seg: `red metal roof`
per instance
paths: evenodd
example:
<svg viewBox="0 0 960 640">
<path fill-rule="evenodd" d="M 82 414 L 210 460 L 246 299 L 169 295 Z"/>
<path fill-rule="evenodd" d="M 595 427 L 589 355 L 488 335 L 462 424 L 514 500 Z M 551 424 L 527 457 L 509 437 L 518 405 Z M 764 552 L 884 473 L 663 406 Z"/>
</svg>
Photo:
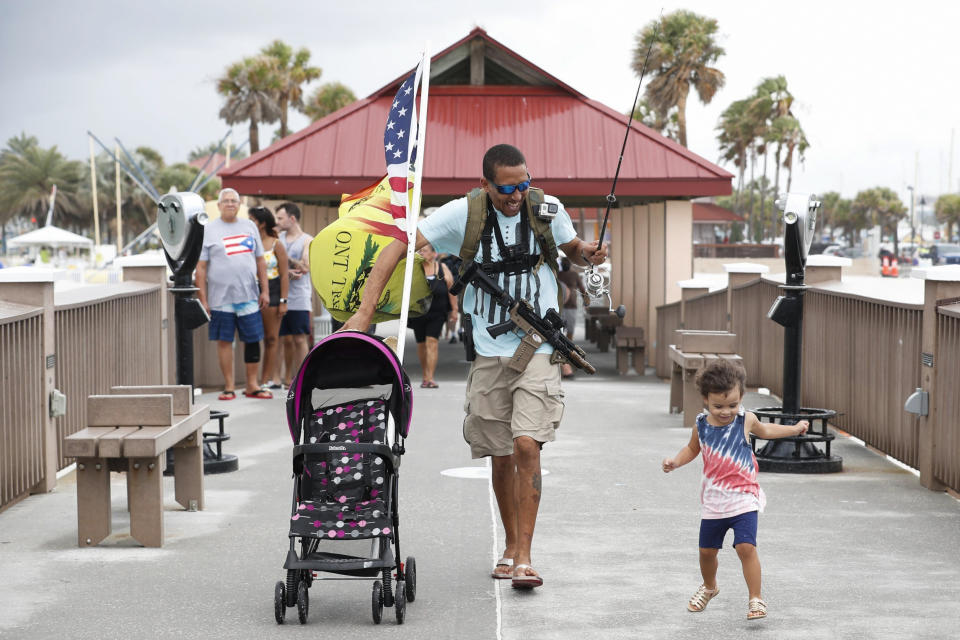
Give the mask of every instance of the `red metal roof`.
<svg viewBox="0 0 960 640">
<path fill-rule="evenodd" d="M 740 222 L 744 221 L 743 217 L 726 208 L 710 203 L 692 202 L 692 214 L 694 223 L 717 223 Z"/>
<path fill-rule="evenodd" d="M 485 45 L 522 63 L 541 85 L 430 85 L 422 188 L 424 196 L 463 194 L 479 184 L 482 154 L 492 145 L 508 141 L 523 151 L 535 185 L 556 196 L 602 196 L 608 194 L 625 132 L 626 116 L 573 90 L 504 47 L 479 28 L 432 58 L 434 62 L 471 39 L 482 38 Z M 330 115 L 221 172 L 223 183 L 245 194 L 282 195 L 336 195 L 355 192 L 384 176 L 383 131 L 392 98 L 409 71 L 375 93 Z M 632 127 L 616 189 L 617 196 L 688 197 L 730 194 L 733 175 L 635 121 Z"/>
<path fill-rule="evenodd" d="M 197 169 L 204 168 L 205 174 L 208 175 L 212 171 L 218 167 L 221 167 L 221 174 L 225 169 L 220 165 L 225 165 L 226 156 L 221 153 L 217 153 L 208 161 L 209 156 L 204 156 L 188 162 L 188 165 Z"/>
</svg>

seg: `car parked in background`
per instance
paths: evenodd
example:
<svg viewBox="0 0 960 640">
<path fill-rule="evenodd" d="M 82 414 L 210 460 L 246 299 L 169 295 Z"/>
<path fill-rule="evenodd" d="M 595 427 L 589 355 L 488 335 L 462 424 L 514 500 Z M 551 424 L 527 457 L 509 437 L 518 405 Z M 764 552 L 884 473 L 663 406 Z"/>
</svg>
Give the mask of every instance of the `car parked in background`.
<svg viewBox="0 0 960 640">
<path fill-rule="evenodd" d="M 960 245 L 954 244 L 935 243 L 929 246 L 929 256 L 932 265 L 956 264 L 960 264 Z"/>
</svg>

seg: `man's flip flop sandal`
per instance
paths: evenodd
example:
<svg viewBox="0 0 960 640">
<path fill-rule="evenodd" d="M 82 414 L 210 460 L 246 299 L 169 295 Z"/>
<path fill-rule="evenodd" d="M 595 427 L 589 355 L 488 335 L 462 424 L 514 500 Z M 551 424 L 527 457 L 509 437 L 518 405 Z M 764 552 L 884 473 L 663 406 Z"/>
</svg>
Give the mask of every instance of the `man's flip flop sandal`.
<svg viewBox="0 0 960 640">
<path fill-rule="evenodd" d="M 245 391 L 244 396 L 248 398 L 261 399 L 272 399 L 273 395 L 268 391 L 263 389 L 259 389 L 255 391 Z"/>
<path fill-rule="evenodd" d="M 532 566 L 528 564 L 520 564 L 515 566 L 511 587 L 519 589 L 532 589 L 543 585 L 543 579 L 538 575 L 529 575 L 525 574 L 517 575 L 516 571 L 527 569 L 532 569 Z"/>
<path fill-rule="evenodd" d="M 513 575 L 512 576 L 513 559 L 511 558 L 502 557 L 497 562 L 494 569 L 491 573 L 491 577 L 495 579 L 512 579 Z M 506 567 L 511 568 L 511 571 L 500 573 L 495 570 L 500 567 Z"/>
</svg>

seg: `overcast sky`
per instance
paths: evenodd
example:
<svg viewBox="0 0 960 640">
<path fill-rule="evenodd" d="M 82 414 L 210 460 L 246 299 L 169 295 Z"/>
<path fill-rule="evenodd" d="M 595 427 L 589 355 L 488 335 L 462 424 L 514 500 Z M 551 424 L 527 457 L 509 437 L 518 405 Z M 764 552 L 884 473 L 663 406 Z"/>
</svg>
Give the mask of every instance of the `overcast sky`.
<svg viewBox="0 0 960 640">
<path fill-rule="evenodd" d="M 919 191 L 931 198 L 960 184 L 959 139 L 951 145 L 952 132 L 960 126 L 960 55 L 955 44 L 960 4 L 915 0 L 909 3 L 713 1 L 665 5 L 635 0 L 529 0 L 522 2 L 494 0 L 460 5 L 449 0 L 389 2 L 379 0 L 290 2 L 279 0 L 121 2 L 0 0 L 0 143 L 23 131 L 37 137 L 43 146 L 57 145 L 69 158 L 87 158 L 87 129 L 107 142 L 117 135 L 129 149 L 144 144 L 158 149 L 169 163 L 184 159 L 190 150 L 220 138 L 228 126 L 217 117 L 221 103 L 213 82 L 230 62 L 254 53 L 275 38 L 311 49 L 313 63 L 324 70 L 320 82 L 341 81 L 362 98 L 410 69 L 428 41 L 434 53 L 462 38 L 475 26 L 580 92 L 625 113 L 632 102 L 637 80 L 630 66 L 635 34 L 660 13 L 685 8 L 717 19 L 724 55 L 716 65 L 726 74 L 726 86 L 705 106 L 692 95 L 687 108 L 689 149 L 716 163 L 715 128 L 720 113 L 733 101 L 748 96 L 763 77 L 784 74 L 796 99 L 795 111 L 812 145 L 794 175 L 793 191 L 823 192 L 835 189 L 847 197 L 872 186 L 890 186 L 907 199 L 919 158 Z M 275 125 L 261 126 L 262 146 L 270 141 Z M 293 130 L 309 123 L 302 114 L 290 115 Z M 234 140 L 245 140 L 247 127 L 235 125 Z"/>
</svg>

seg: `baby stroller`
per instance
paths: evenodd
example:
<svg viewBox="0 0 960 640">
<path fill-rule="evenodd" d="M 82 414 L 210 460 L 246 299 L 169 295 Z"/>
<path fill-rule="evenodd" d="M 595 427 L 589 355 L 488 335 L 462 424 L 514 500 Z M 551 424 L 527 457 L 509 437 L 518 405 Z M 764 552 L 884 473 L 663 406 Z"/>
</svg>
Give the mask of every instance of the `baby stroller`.
<svg viewBox="0 0 960 640">
<path fill-rule="evenodd" d="M 412 388 L 396 354 L 378 337 L 350 331 L 332 334 L 317 344 L 305 359 L 291 385 L 286 402 L 287 419 L 293 441 L 294 485 L 285 581 L 276 582 L 274 600 L 276 623 L 283 624 L 286 608 L 296 606 L 301 625 L 307 621 L 310 588 L 315 580 L 373 579 L 372 612 L 374 622 L 380 624 L 384 606 L 395 608 L 398 625 L 404 623 L 406 603 L 416 600 L 416 565 L 413 556 L 400 563 L 398 496 L 398 471 L 412 415 Z M 323 552 L 321 546 L 353 551 L 366 548 L 369 539 L 369 553 L 364 555 Z"/>
</svg>

